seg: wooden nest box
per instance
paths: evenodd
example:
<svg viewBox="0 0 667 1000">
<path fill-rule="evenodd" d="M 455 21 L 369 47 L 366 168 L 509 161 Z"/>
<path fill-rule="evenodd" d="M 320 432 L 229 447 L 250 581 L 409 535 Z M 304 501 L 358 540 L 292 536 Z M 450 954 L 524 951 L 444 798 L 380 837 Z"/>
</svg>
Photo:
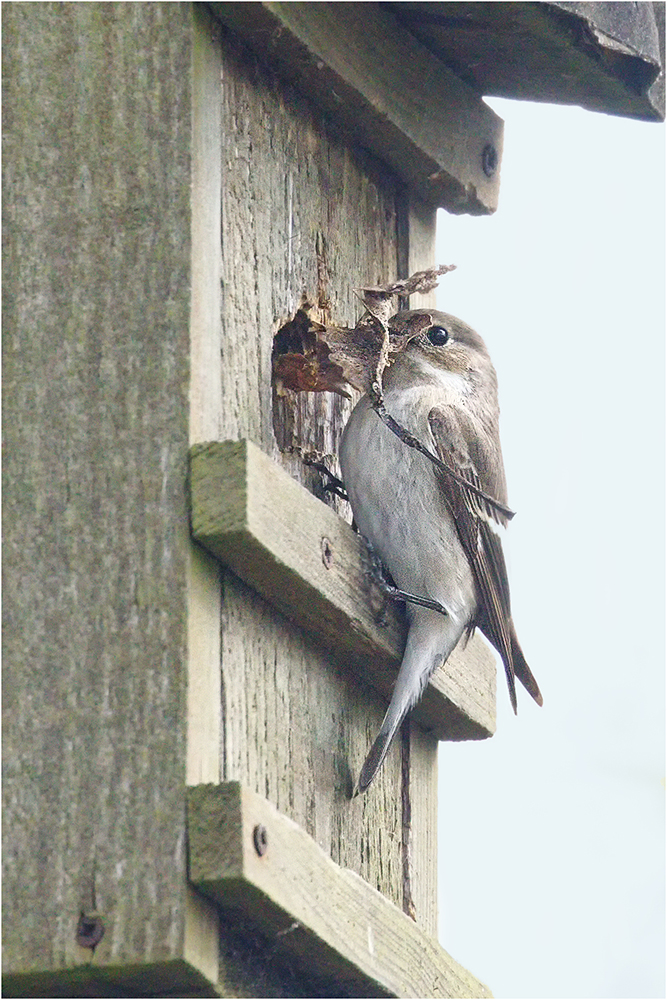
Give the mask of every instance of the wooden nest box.
<svg viewBox="0 0 667 1000">
<path fill-rule="evenodd" d="M 352 402 L 332 393 L 281 394 L 271 380 L 273 339 L 306 301 L 324 320 L 352 326 L 360 310 L 355 288 L 408 275 L 433 263 L 436 209 L 484 215 L 497 208 L 503 123 L 481 99 L 484 93 L 572 103 L 621 115 L 660 118 L 662 82 L 657 3 L 349 3 L 8 4 L 3 7 L 4 109 L 5 717 L 4 996 L 363 996 L 480 997 L 490 993 L 436 941 L 436 758 L 439 739 L 482 739 L 494 733 L 495 658 L 476 640 L 437 673 L 369 793 L 350 800 L 350 788 L 383 715 L 405 638 L 401 615 L 369 592 L 358 539 L 309 461 L 325 461 L 335 471 L 338 440 Z"/>
</svg>

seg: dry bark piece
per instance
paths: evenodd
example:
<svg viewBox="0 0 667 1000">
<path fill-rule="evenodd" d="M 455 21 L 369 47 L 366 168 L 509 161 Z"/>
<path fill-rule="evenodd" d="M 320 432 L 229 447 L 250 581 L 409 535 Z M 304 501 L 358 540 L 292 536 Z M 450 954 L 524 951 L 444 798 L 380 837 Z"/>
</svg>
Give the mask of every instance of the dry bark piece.
<svg viewBox="0 0 667 1000">
<path fill-rule="evenodd" d="M 316 317 L 317 311 L 311 303 L 304 301 L 292 319 L 282 326 L 274 339 L 273 354 L 273 378 L 277 393 L 330 391 L 349 398 L 348 386 L 368 392 L 376 382 L 381 388 L 382 374 L 393 353 L 401 350 L 406 342 L 400 335 L 389 337 L 388 322 L 395 311 L 393 301 L 395 297 L 431 291 L 438 284 L 438 277 L 454 269 L 456 265 L 440 265 L 383 286 L 364 288 L 360 290 L 367 312 L 353 328 L 323 325 Z"/>
<path fill-rule="evenodd" d="M 439 266 L 416 272 L 408 278 L 398 280 L 392 283 L 382 286 L 362 288 L 361 290 L 366 304 L 370 308 L 370 302 L 375 301 L 383 302 L 395 296 L 408 296 L 414 294 L 425 294 L 437 287 L 439 277 L 455 269 L 457 265 L 439 265 Z"/>
<path fill-rule="evenodd" d="M 369 373 L 373 371 L 383 343 L 383 330 L 371 316 L 367 315 L 353 328 L 326 326 L 313 317 L 314 307 L 306 302 L 297 311 L 292 320 L 282 326 L 274 339 L 273 354 L 273 378 L 277 393 L 281 395 L 287 390 L 302 392 L 329 391 L 350 398 L 349 387 L 365 391 L 371 382 Z"/>
<path fill-rule="evenodd" d="M 338 362 L 335 355 L 335 345 L 339 337 L 344 341 L 346 331 L 333 327 L 326 327 L 311 316 L 312 306 L 305 302 L 297 311 L 293 318 L 281 327 L 274 339 L 272 360 L 274 384 L 278 395 L 283 395 L 286 389 L 297 392 L 331 391 L 350 399 L 350 394 L 344 386 L 355 383 L 350 378 L 353 373 L 343 357 Z"/>
</svg>

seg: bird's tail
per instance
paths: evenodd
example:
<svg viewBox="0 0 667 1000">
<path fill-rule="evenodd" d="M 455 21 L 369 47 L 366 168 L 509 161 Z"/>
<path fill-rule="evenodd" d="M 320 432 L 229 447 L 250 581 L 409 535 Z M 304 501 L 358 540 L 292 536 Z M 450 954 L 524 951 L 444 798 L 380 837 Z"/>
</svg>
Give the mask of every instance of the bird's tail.
<svg viewBox="0 0 667 1000">
<path fill-rule="evenodd" d="M 512 661 L 515 675 L 539 706 L 543 706 L 543 699 L 537 683 L 525 659 L 517 637 L 513 622 L 511 622 L 510 634 Z"/>
<path fill-rule="evenodd" d="M 368 754 L 362 767 L 354 794 L 358 794 L 366 791 L 382 764 L 401 721 L 394 719 L 390 722 L 386 718 Z"/>
<path fill-rule="evenodd" d="M 519 680 L 538 705 L 542 706 L 543 702 L 542 696 L 536 681 L 526 661 L 518 640 L 513 622 L 510 617 L 508 622 L 506 635 L 509 641 L 500 642 L 496 630 L 491 628 L 486 618 L 483 618 L 476 623 L 483 633 L 500 654 L 504 665 L 513 711 L 517 714 L 517 704 L 514 681 L 515 677 Z"/>
<path fill-rule="evenodd" d="M 451 618 L 440 616 L 431 611 L 423 611 L 415 609 L 412 614 L 412 621 L 403 658 L 390 703 L 378 734 L 363 764 L 354 794 L 358 794 L 366 790 L 376 775 L 384 760 L 399 726 L 407 713 L 419 699 L 432 673 L 446 659 L 458 640 L 461 631 Z"/>
</svg>

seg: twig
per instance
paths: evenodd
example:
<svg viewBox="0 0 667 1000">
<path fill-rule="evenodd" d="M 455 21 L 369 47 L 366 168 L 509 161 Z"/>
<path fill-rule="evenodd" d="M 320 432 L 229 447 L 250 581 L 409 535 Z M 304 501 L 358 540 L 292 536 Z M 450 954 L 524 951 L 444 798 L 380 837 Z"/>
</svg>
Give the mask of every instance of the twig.
<svg viewBox="0 0 667 1000">
<path fill-rule="evenodd" d="M 456 473 L 436 456 L 389 414 L 384 404 L 381 380 L 379 379 L 371 384 L 370 398 L 373 408 L 385 424 L 403 443 L 417 450 L 430 460 L 435 466 L 455 481 L 477 496 L 510 520 L 515 516 L 515 512 Z"/>
</svg>

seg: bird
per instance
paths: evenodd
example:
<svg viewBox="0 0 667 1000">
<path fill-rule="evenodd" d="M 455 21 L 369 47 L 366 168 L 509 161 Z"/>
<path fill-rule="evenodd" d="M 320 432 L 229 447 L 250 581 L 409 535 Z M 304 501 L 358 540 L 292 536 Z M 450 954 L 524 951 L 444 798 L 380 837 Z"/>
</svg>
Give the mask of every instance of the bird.
<svg viewBox="0 0 667 1000">
<path fill-rule="evenodd" d="M 500 533 L 512 515 L 507 505 L 507 489 L 500 441 L 497 376 L 482 337 L 462 320 L 435 309 L 402 310 L 388 320 L 389 337 L 396 350 L 383 376 L 384 407 L 389 416 L 439 460 L 440 466 L 396 435 L 380 417 L 369 394 L 362 396 L 350 415 L 340 443 L 339 456 L 343 479 L 357 528 L 402 593 L 424 599 L 428 607 L 406 602 L 408 630 L 403 657 L 386 714 L 361 770 L 355 792 L 364 792 L 378 773 L 401 722 L 420 698 L 434 670 L 446 661 L 464 633 L 468 639 L 477 627 L 497 650 L 503 662 L 512 708 L 517 711 L 515 677 L 540 706 L 544 700 L 519 644 L 511 613 L 509 586 Z"/>
</svg>

